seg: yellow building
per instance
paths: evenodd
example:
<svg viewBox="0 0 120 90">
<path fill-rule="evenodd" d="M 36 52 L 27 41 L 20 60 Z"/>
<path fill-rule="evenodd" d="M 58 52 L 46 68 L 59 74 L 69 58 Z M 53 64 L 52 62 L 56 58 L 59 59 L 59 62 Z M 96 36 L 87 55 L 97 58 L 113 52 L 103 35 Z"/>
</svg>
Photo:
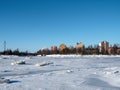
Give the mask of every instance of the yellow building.
<svg viewBox="0 0 120 90">
<path fill-rule="evenodd" d="M 83 54 L 84 49 L 85 47 L 84 43 L 80 42 L 81 43 L 77 43 L 76 48 L 76 53 L 79 54 Z"/>
</svg>

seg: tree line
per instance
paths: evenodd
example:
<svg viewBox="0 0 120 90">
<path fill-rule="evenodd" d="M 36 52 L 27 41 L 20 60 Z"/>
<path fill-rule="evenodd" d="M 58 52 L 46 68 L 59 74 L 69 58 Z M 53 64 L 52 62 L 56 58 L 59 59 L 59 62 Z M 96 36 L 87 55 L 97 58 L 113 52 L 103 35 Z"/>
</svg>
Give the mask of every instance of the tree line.
<svg viewBox="0 0 120 90">
<path fill-rule="evenodd" d="M 0 55 L 12 55 L 25 56 L 35 56 L 37 54 L 35 53 L 31 53 L 27 51 L 19 51 L 19 49 L 14 50 L 8 49 L 2 52 L 0 52 Z"/>
<path fill-rule="evenodd" d="M 46 55 L 55 54 L 73 54 L 88 55 L 101 55 L 99 54 L 106 55 L 120 55 L 120 45 L 118 44 L 110 45 L 107 49 L 103 47 L 98 46 L 100 45 L 90 45 L 86 47 L 85 46 L 83 43 L 77 43 L 75 47 L 73 46 L 68 46 L 64 44 L 61 44 L 59 47 L 55 46 L 51 47 L 51 49 L 45 48 L 41 49 L 34 53 L 31 53 L 27 51 L 19 51 L 19 49 L 14 50 L 8 49 L 2 52 L 0 52 L 0 55 L 11 55 L 26 56 L 31 56 L 31 55 L 33 56 L 38 55 L 42 55 L 42 56 Z M 101 47 L 101 51 L 100 50 Z"/>
</svg>

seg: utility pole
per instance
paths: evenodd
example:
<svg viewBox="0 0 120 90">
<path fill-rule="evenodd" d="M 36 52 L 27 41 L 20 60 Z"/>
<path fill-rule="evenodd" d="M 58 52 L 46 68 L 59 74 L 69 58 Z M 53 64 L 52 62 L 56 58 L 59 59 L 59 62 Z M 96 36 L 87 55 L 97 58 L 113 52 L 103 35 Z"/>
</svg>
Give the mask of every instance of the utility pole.
<svg viewBox="0 0 120 90">
<path fill-rule="evenodd" d="M 4 41 L 4 51 L 6 51 L 6 41 Z"/>
</svg>

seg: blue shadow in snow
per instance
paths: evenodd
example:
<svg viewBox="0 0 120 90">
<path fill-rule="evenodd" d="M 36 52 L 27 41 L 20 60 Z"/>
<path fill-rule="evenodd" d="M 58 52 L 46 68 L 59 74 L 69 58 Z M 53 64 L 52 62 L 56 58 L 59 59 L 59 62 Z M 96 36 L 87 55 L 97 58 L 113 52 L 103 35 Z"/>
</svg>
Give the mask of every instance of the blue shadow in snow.
<svg viewBox="0 0 120 90">
<path fill-rule="evenodd" d="M 17 80 L 12 80 L 8 82 L 10 83 L 8 84 L 17 83 L 22 82 Z"/>
<path fill-rule="evenodd" d="M 100 78 L 89 78 L 83 83 L 91 86 L 93 86 L 100 87 L 105 89 L 106 90 L 106 89 L 111 90 L 120 90 L 120 87 L 116 87 L 109 84 L 109 83 L 99 79 Z"/>
</svg>

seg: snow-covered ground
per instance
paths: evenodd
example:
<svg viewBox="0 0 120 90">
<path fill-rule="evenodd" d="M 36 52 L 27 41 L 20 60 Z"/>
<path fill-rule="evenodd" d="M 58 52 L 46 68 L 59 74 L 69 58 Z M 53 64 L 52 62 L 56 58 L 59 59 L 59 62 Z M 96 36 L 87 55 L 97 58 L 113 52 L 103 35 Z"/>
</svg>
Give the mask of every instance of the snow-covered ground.
<svg viewBox="0 0 120 90">
<path fill-rule="evenodd" d="M 90 56 L 72 55 L 48 55 L 50 56 L 40 57 L 42 56 L 28 57 L 8 56 L 0 56 L 0 77 L 3 78 L 8 79 L 11 81 L 8 83 L 0 83 L 0 90 L 120 90 L 120 56 L 101 56 L 103 55 L 98 56 L 94 55 Z M 25 64 L 21 65 L 12 65 L 10 64 L 16 61 L 21 61 L 19 60 L 24 60 L 25 62 Z M 48 63 L 44 65 L 39 67 L 39 65 L 37 66 L 35 65 L 41 63 Z"/>
</svg>

